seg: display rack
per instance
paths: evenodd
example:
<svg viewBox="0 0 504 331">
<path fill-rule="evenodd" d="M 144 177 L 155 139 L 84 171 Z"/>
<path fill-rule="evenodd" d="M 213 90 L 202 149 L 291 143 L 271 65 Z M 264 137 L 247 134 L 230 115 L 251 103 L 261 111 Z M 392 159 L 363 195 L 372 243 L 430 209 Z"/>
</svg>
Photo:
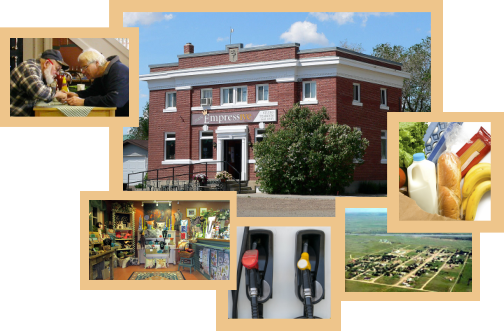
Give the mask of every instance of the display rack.
<svg viewBox="0 0 504 331">
<path fill-rule="evenodd" d="M 121 242 L 128 241 L 132 241 L 132 245 L 131 248 L 119 248 L 115 251 L 130 251 L 135 258 L 136 254 L 135 228 L 134 212 L 129 213 L 119 212 L 114 210 L 112 212 L 113 226 L 114 234 L 118 232 L 122 233 L 127 233 L 131 234 L 131 238 L 117 238 L 114 235 L 114 243 L 119 246 Z M 130 223 L 130 227 L 126 227 L 127 223 Z"/>
<path fill-rule="evenodd" d="M 193 257 L 194 266 L 195 270 L 201 272 L 207 279 L 211 280 L 211 275 L 208 273 L 202 270 L 200 262 L 200 251 L 208 247 L 211 250 L 215 250 L 219 252 L 223 252 L 227 253 L 229 258 L 230 248 L 230 243 L 228 240 L 208 239 L 198 239 L 197 243 L 191 243 L 191 248 L 195 250 L 195 253 Z"/>
</svg>

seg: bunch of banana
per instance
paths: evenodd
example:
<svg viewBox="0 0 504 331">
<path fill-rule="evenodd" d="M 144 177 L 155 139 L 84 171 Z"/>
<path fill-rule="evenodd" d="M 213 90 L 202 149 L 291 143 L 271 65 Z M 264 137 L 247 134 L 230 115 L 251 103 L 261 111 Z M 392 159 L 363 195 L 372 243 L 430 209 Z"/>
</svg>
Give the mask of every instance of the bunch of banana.
<svg viewBox="0 0 504 331">
<path fill-rule="evenodd" d="M 479 203 L 483 195 L 487 192 L 491 190 L 491 163 L 479 163 L 471 168 L 465 176 L 462 192 L 462 219 L 470 221 L 474 221 Z"/>
</svg>

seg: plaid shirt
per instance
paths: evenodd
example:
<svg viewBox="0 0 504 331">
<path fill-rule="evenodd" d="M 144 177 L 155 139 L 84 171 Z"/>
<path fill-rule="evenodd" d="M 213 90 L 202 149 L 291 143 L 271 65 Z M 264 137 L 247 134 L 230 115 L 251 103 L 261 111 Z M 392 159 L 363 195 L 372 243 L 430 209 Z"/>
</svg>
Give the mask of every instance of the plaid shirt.
<svg viewBox="0 0 504 331">
<path fill-rule="evenodd" d="M 36 102 L 43 100 L 43 101 L 50 102 L 54 98 L 56 91 L 48 86 L 44 83 L 42 71 L 40 63 L 38 60 L 31 59 L 21 63 L 20 65 L 11 72 L 10 85 L 10 112 L 11 116 L 34 116 L 33 108 Z"/>
</svg>

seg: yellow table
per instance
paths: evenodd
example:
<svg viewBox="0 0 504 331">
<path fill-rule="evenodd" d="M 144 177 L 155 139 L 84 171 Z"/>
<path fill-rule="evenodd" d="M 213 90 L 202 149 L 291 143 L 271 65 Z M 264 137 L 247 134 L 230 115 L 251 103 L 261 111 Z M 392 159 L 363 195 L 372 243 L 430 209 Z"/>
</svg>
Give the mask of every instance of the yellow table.
<svg viewBox="0 0 504 331">
<path fill-rule="evenodd" d="M 56 108 L 52 107 L 37 107 L 37 106 L 33 108 L 35 113 L 35 117 L 67 117 L 63 113 Z M 116 107 L 94 107 L 88 115 L 88 117 L 115 117 L 115 113 Z"/>
</svg>

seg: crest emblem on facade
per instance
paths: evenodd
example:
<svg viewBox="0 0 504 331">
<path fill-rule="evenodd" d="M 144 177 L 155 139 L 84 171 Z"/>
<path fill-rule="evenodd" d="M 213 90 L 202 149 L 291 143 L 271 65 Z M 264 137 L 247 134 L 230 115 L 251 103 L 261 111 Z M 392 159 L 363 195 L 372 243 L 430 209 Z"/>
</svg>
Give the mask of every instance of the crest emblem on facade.
<svg viewBox="0 0 504 331">
<path fill-rule="evenodd" d="M 238 59 L 238 49 L 230 49 L 229 52 L 229 58 L 230 62 L 236 62 Z"/>
</svg>

